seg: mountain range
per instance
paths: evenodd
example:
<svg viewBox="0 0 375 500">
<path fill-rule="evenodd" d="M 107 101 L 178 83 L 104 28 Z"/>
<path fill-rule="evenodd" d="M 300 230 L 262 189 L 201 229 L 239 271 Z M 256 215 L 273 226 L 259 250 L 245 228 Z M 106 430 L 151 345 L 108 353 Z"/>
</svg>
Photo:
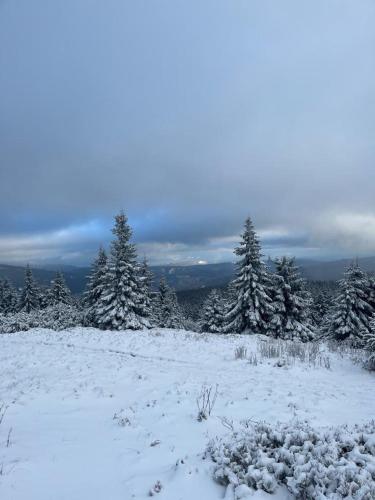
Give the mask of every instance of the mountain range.
<svg viewBox="0 0 375 500">
<path fill-rule="evenodd" d="M 154 277 L 154 287 L 158 283 L 161 277 L 165 277 L 167 283 L 178 291 L 183 291 L 204 288 L 220 287 L 224 286 L 235 276 L 235 263 L 221 263 L 215 264 L 180 266 L 171 265 L 159 266 L 150 266 Z M 83 292 L 90 271 L 89 267 L 61 266 L 48 266 L 48 268 L 32 267 L 35 278 L 41 286 L 49 286 L 55 275 L 56 271 L 61 270 L 65 277 L 67 284 L 74 294 L 79 294 Z M 297 259 L 297 263 L 300 267 L 302 273 L 307 280 L 318 281 L 333 281 L 340 278 L 352 259 L 344 259 L 326 262 L 303 259 Z M 4 264 L 0 264 L 0 279 L 7 278 L 15 287 L 23 287 L 25 267 Z M 358 258 L 359 265 L 367 272 L 375 272 L 375 257 Z"/>
</svg>

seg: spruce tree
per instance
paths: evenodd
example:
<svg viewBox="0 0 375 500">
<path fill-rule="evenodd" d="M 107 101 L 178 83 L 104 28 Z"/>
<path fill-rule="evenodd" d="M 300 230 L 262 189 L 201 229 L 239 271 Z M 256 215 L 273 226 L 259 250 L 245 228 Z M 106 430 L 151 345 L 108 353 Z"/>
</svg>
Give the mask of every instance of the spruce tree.
<svg viewBox="0 0 375 500">
<path fill-rule="evenodd" d="M 19 305 L 19 310 L 28 313 L 32 312 L 31 311 L 39 309 L 39 293 L 38 288 L 34 280 L 32 270 L 28 264 L 25 271 L 25 280 L 23 289 L 21 295 Z"/>
<path fill-rule="evenodd" d="M 214 288 L 209 294 L 203 304 L 202 309 L 198 323 L 201 332 L 220 333 L 222 330 L 224 315 L 224 303 L 223 298 L 219 292 Z"/>
<path fill-rule="evenodd" d="M 131 242 L 132 231 L 123 212 L 115 217 L 115 225 L 112 231 L 115 236 L 115 238 L 111 245 L 111 249 L 108 261 L 108 266 L 105 287 L 101 296 L 97 310 L 97 316 L 99 327 L 103 329 L 111 329 L 115 330 L 130 329 L 140 329 L 150 326 L 149 320 L 142 309 L 142 288 L 139 275 L 139 269 L 136 259 L 136 252 L 135 247 Z"/>
<path fill-rule="evenodd" d="M 40 288 L 39 291 L 39 299 L 40 309 L 44 309 L 48 307 L 50 298 L 50 290 L 46 288 Z"/>
<path fill-rule="evenodd" d="M 5 314 L 12 314 L 17 312 L 19 300 L 17 292 L 15 288 L 11 285 L 7 279 L 3 281 L 0 280 L 0 313 Z"/>
<path fill-rule="evenodd" d="M 367 364 L 367 368 L 371 370 L 375 370 L 375 314 L 370 321 L 369 326 L 369 332 L 364 334 L 363 342 L 364 344 L 365 349 L 369 352 L 370 355 Z"/>
<path fill-rule="evenodd" d="M 235 248 L 235 254 L 241 258 L 237 265 L 238 269 L 236 278 L 233 282 L 235 293 L 235 299 L 225 317 L 225 324 L 224 331 L 241 333 L 245 331 L 249 331 L 253 333 L 267 333 L 273 312 L 273 307 L 271 303 L 270 290 L 271 284 L 270 279 L 265 266 L 261 259 L 261 249 L 259 241 L 254 229 L 251 219 L 247 218 L 245 222 L 244 231 L 241 236 L 242 240 L 239 247 Z"/>
<path fill-rule="evenodd" d="M 332 298 L 328 291 L 323 289 L 313 298 L 312 311 L 312 318 L 315 325 L 319 327 L 324 323 L 326 318 L 329 311 L 332 306 Z"/>
<path fill-rule="evenodd" d="M 285 257 L 286 256 L 275 260 L 274 292 L 274 312 L 272 321 L 273 329 L 276 336 L 286 339 L 291 339 L 296 338 L 305 341 L 312 339 L 313 331 L 311 324 L 309 322 L 309 309 L 312 302 L 311 297 L 305 286 L 305 283 L 301 276 L 293 258 Z"/>
<path fill-rule="evenodd" d="M 61 272 L 57 272 L 49 293 L 48 301 L 50 306 L 53 306 L 59 304 L 71 305 L 73 303 L 73 299 L 70 290 L 66 284 L 63 273 Z"/>
<path fill-rule="evenodd" d="M 282 277 L 275 273 L 271 273 L 270 276 L 271 286 L 269 290 L 273 308 L 272 314 L 270 318 L 269 327 L 270 333 L 275 337 L 280 337 L 283 327 L 283 319 L 286 313 L 286 307 L 284 298 L 283 293 L 283 287 L 284 283 Z"/>
<path fill-rule="evenodd" d="M 107 262 L 107 256 L 105 251 L 101 246 L 99 249 L 98 255 L 93 264 L 84 296 L 83 304 L 86 310 L 86 315 L 85 315 L 87 323 L 93 326 L 97 326 L 97 310 L 99 306 L 101 297 L 106 289 L 107 271 L 108 273 Z"/>
<path fill-rule="evenodd" d="M 164 278 L 160 280 L 159 290 L 154 303 L 155 316 L 158 326 L 162 328 L 167 328 L 184 329 L 184 319 L 181 308 L 180 309 L 175 291 L 168 286 Z"/>
<path fill-rule="evenodd" d="M 19 300 L 17 292 L 15 288 L 11 285 L 6 278 L 3 283 L 3 306 L 5 314 L 12 314 L 17 312 L 17 308 Z"/>
<path fill-rule="evenodd" d="M 370 322 L 375 309 L 371 303 L 371 284 L 369 278 L 360 268 L 357 262 L 353 262 L 348 268 L 344 274 L 344 278 L 339 281 L 339 290 L 333 305 L 326 328 L 328 335 L 337 340 L 349 340 L 355 344 L 361 343 L 361 336 L 370 332 Z"/>
<path fill-rule="evenodd" d="M 151 325 L 155 323 L 155 319 L 153 316 L 152 303 L 151 294 L 152 278 L 152 274 L 149 268 L 148 263 L 145 257 L 142 263 L 138 268 L 139 282 L 139 302 L 137 306 L 138 313 L 143 317 L 148 319 Z"/>
</svg>

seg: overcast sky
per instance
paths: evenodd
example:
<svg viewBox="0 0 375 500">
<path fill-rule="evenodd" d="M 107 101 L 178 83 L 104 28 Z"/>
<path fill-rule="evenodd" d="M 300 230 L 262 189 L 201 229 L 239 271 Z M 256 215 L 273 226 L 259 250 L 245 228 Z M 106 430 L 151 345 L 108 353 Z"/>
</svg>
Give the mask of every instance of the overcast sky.
<svg viewBox="0 0 375 500">
<path fill-rule="evenodd" d="M 88 263 L 100 243 L 108 244 L 113 215 L 122 208 L 128 214 L 141 255 L 146 254 L 153 263 L 233 260 L 232 252 L 245 217 L 250 214 L 261 236 L 265 255 L 289 254 L 317 258 L 375 254 L 375 0 L 337 0 L 195 0 L 0 0 L 0 262 L 19 263 L 65 262 L 79 265 Z"/>
</svg>

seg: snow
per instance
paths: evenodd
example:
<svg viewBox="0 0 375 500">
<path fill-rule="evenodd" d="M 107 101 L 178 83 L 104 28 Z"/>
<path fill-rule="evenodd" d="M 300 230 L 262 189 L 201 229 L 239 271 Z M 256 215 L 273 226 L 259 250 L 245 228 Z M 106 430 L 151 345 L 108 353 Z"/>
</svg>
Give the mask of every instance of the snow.
<svg viewBox="0 0 375 500">
<path fill-rule="evenodd" d="M 67 331 L 34 330 L 8 335 L 0 335 L 0 400 L 9 406 L 0 430 L 0 497 L 9 500 L 103 500 L 149 499 L 150 491 L 160 500 L 235 499 L 233 490 L 219 485 L 212 480 L 212 463 L 202 456 L 209 440 L 214 437 L 228 434 L 223 418 L 236 424 L 243 419 L 289 422 L 294 419 L 305 420 L 316 428 L 334 425 L 362 423 L 373 419 L 375 412 L 374 374 L 335 353 L 329 353 L 331 369 L 320 368 L 297 362 L 292 365 L 276 366 L 275 359 L 259 359 L 257 365 L 235 358 L 235 349 L 243 345 L 248 355 L 257 351 L 258 336 L 220 335 L 205 335 L 175 330 L 104 332 L 89 328 L 77 328 Z M 203 386 L 218 386 L 218 395 L 211 417 L 198 423 L 196 400 Z M 243 498 L 286 500 L 290 496 L 282 489 L 272 496 L 260 491 L 254 493 L 243 487 L 236 497 Z M 11 427 L 10 446 L 5 445 Z"/>
</svg>

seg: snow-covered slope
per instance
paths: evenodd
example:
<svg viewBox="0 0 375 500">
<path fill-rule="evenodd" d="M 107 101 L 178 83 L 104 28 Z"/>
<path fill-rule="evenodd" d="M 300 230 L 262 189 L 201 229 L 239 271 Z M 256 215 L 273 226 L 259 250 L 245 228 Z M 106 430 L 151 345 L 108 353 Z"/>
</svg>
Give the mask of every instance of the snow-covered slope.
<svg viewBox="0 0 375 500">
<path fill-rule="evenodd" d="M 257 343 L 262 341 L 255 336 L 229 336 L 202 335 L 180 331 L 158 330 L 135 332 L 101 332 L 96 329 L 78 329 L 59 333 L 43 330 L 0 336 L 0 400 L 9 405 L 0 433 L 0 498 L 8 500 L 124 500 L 148 498 L 150 489 L 160 480 L 161 492 L 154 494 L 161 500 L 212 500 L 225 497 L 225 489 L 211 480 L 209 460 L 203 460 L 202 455 L 209 438 L 227 433 L 223 418 L 236 422 L 246 419 L 286 422 L 296 418 L 306 420 L 316 427 L 348 423 L 360 423 L 372 419 L 375 414 L 374 376 L 345 358 L 329 353 L 331 369 L 310 366 L 297 362 L 290 366 L 276 366 L 275 359 L 258 358 L 258 365 L 234 357 L 236 347 L 245 345 L 248 354 L 257 352 Z M 203 386 L 218 386 L 217 402 L 208 421 L 198 422 L 196 400 Z M 280 499 L 289 497 L 284 491 L 269 498 Z M 266 493 L 258 492 L 253 498 L 268 498 Z M 6 443 L 10 427 L 10 445 Z"/>
</svg>

